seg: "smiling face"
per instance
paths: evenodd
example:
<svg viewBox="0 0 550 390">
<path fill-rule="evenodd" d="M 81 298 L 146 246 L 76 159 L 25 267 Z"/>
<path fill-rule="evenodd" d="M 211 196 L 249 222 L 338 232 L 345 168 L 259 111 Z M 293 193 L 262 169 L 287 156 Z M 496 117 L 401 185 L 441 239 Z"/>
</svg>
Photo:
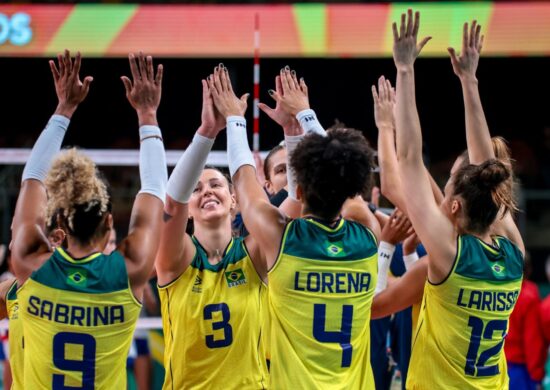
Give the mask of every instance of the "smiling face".
<svg viewBox="0 0 550 390">
<path fill-rule="evenodd" d="M 235 208 L 236 204 L 235 197 L 230 193 L 229 183 L 222 173 L 214 169 L 204 169 L 197 185 L 189 201 L 189 214 L 194 220 L 195 224 L 199 224 L 202 222 L 211 222 L 217 220 L 222 220 L 231 216 L 231 210 Z"/>
</svg>

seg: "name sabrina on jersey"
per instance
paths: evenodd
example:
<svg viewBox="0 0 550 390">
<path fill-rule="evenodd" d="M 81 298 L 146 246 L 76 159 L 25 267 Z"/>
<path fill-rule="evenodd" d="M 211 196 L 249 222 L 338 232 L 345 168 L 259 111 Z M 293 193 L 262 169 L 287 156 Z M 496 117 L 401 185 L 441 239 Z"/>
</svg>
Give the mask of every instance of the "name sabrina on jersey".
<svg viewBox="0 0 550 390">
<path fill-rule="evenodd" d="M 79 306 L 56 303 L 46 300 L 42 300 L 38 297 L 32 295 L 29 299 L 29 306 L 26 311 L 32 315 L 58 323 L 72 325 L 92 327 L 106 325 L 110 325 L 124 322 L 124 308 L 122 305 L 104 306 Z"/>
<path fill-rule="evenodd" d="M 308 272 L 304 273 L 296 272 L 294 282 L 294 290 L 321 293 L 346 294 L 350 293 L 367 292 L 371 284 L 371 273 L 357 273 L 342 272 L 338 273 L 326 272 Z"/>
<path fill-rule="evenodd" d="M 461 288 L 458 295 L 457 301 L 457 305 L 461 307 L 471 308 L 483 311 L 493 311 L 502 312 L 512 310 L 517 300 L 519 294 L 519 290 L 509 291 L 511 292 L 495 291 L 490 291 L 468 290 Z"/>
</svg>

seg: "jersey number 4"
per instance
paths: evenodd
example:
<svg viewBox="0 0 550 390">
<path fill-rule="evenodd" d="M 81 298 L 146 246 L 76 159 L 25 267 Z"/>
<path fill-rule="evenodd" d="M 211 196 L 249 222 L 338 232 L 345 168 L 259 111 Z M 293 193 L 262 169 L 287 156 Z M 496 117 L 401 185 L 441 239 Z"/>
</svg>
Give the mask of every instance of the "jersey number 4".
<svg viewBox="0 0 550 390">
<path fill-rule="evenodd" d="M 465 373 L 466 375 L 479 377 L 499 375 L 499 369 L 498 365 L 484 366 L 490 358 L 498 354 L 502 349 L 507 330 L 507 320 L 496 320 L 490 321 L 485 325 L 482 319 L 470 315 L 468 325 L 472 329 L 469 346 L 466 358 Z M 487 340 L 497 341 L 497 343 L 479 354 L 479 351 L 482 339 Z M 501 332 L 501 337 L 493 339 L 494 332 Z"/>
<path fill-rule="evenodd" d="M 233 334 L 231 325 L 229 324 L 230 316 L 230 311 L 228 305 L 225 303 L 220 303 L 216 304 L 212 304 L 204 306 L 203 315 L 204 320 L 212 320 L 215 313 L 221 313 L 221 320 L 210 323 L 213 331 L 218 330 L 223 330 L 223 339 L 215 339 L 215 335 L 206 335 L 205 341 L 208 348 L 220 348 L 228 346 L 233 342 Z"/>
<path fill-rule="evenodd" d="M 54 374 L 52 381 L 52 390 L 59 390 L 77 389 L 88 390 L 93 390 L 95 387 L 95 371 L 96 349 L 96 341 L 93 336 L 88 334 L 67 332 L 60 332 L 55 335 L 53 341 L 53 363 L 58 370 L 77 372 L 81 373 L 81 378 L 82 387 L 77 387 L 67 386 L 65 383 L 65 375 L 61 374 Z M 66 345 L 71 345 L 81 347 L 83 356 L 81 360 L 68 359 L 65 354 Z"/>
<path fill-rule="evenodd" d="M 353 316 L 353 305 L 343 305 L 341 325 L 340 331 L 326 331 L 326 304 L 314 304 L 313 327 L 313 335 L 316 340 L 325 343 L 339 343 L 342 349 L 342 354 L 341 367 L 350 367 L 351 364 L 353 348 L 351 342 L 351 336 Z"/>
</svg>

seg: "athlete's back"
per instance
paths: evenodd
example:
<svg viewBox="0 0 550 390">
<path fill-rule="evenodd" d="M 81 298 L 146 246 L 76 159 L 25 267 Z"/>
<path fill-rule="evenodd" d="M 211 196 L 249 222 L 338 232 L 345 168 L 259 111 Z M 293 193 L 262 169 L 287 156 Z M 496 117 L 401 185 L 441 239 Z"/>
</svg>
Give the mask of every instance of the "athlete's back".
<svg viewBox="0 0 550 390">
<path fill-rule="evenodd" d="M 298 388 L 303 389 L 373 389 L 374 385 L 370 364 L 370 312 L 377 275 L 377 246 L 375 238 L 369 230 L 360 224 L 341 219 L 335 228 L 330 228 L 312 219 L 297 219 L 287 225 L 278 260 L 269 274 L 269 298 L 272 317 L 271 350 L 272 359 L 271 372 L 271 386 L 276 389 Z"/>
<path fill-rule="evenodd" d="M 471 235 L 459 236 L 457 259 L 451 273 L 445 281 L 436 285 L 426 282 L 421 314 L 415 336 L 407 384 L 408 389 L 431 389 L 444 387 L 448 389 L 508 389 L 508 379 L 506 361 L 503 350 L 504 341 L 508 328 L 508 320 L 520 292 L 523 270 L 523 257 L 519 249 L 506 238 L 498 237 L 494 239 L 497 246 L 492 246 Z"/>
<path fill-rule="evenodd" d="M 23 285 L 17 293 L 21 308 L 20 312 L 25 334 L 25 388 L 34 389 L 45 388 L 122 389 L 126 387 L 126 360 L 141 305 L 135 298 L 130 288 L 124 258 L 117 250 L 110 255 L 97 253 L 83 259 L 75 260 L 61 248 L 57 248 L 53 254 Z"/>
</svg>

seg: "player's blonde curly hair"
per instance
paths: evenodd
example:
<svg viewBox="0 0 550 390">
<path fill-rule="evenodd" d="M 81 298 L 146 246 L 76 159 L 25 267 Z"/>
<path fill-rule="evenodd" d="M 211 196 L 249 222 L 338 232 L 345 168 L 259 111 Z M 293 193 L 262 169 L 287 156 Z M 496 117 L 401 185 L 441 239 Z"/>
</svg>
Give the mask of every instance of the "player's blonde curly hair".
<svg viewBox="0 0 550 390">
<path fill-rule="evenodd" d="M 75 148 L 71 148 L 61 153 L 54 161 L 48 173 L 45 183 L 48 195 L 47 220 L 57 213 L 70 234 L 74 236 L 81 242 L 88 242 L 97 233 L 96 231 L 106 212 L 110 210 L 110 199 L 106 183 L 101 178 L 94 162 Z"/>
</svg>

